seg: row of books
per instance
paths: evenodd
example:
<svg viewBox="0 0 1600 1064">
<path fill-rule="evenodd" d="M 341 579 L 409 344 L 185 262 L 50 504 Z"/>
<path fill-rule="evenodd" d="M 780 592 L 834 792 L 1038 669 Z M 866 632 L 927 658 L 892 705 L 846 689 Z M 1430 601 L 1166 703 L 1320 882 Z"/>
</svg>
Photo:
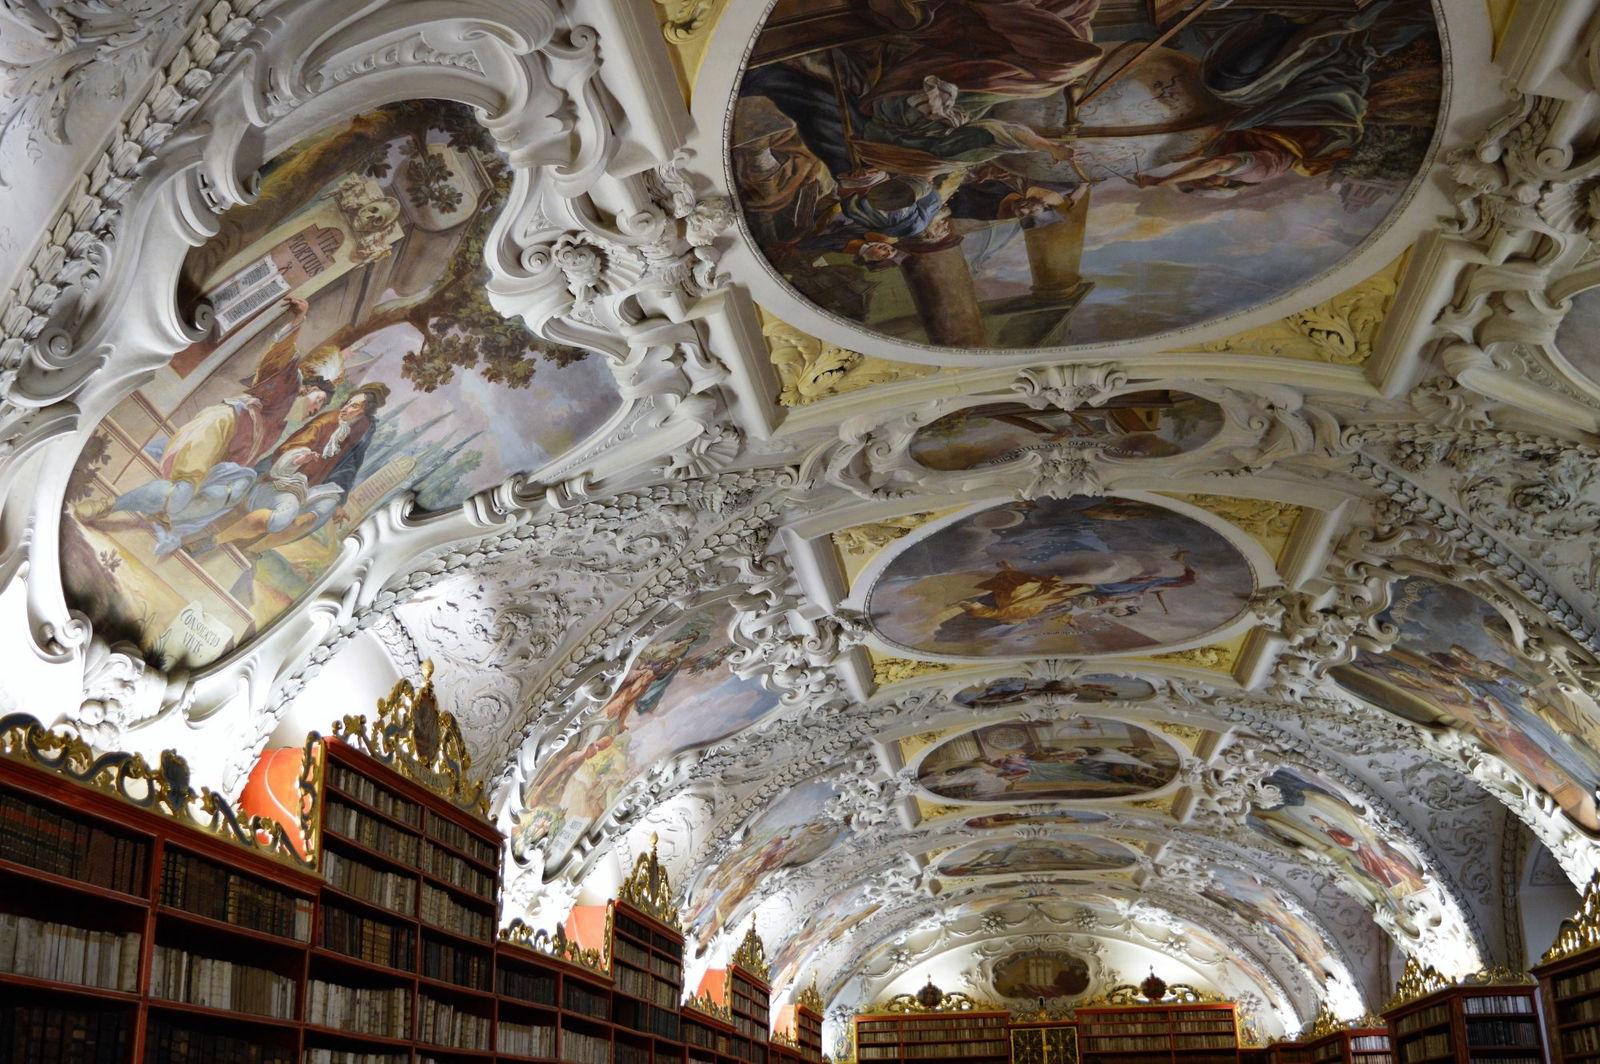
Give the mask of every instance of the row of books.
<svg viewBox="0 0 1600 1064">
<path fill-rule="evenodd" d="M 1394 1035 L 1403 1035 L 1449 1021 L 1450 1015 L 1449 1006 L 1442 1002 L 1410 1014 L 1391 1024 Z"/>
<path fill-rule="evenodd" d="M 1565 1050 L 1571 1054 L 1584 1054 L 1600 1052 L 1600 1029 L 1592 1027 L 1584 1027 L 1571 1030 L 1562 1033 L 1562 1043 Z"/>
<path fill-rule="evenodd" d="M 495 1028 L 496 1050 L 501 1053 L 534 1057 L 554 1057 L 556 1053 L 556 1028 L 552 1025 L 540 1025 L 522 1024 L 501 1020 Z"/>
<path fill-rule="evenodd" d="M 724 1056 L 734 1056 L 735 1043 L 743 1043 L 744 1039 L 737 1039 L 725 1032 L 693 1022 L 684 1022 L 682 1026 L 683 1040 L 688 1043 L 701 1046 Z"/>
<path fill-rule="evenodd" d="M 1528 1020 L 1493 1020 L 1473 1019 L 1466 1022 L 1466 1035 L 1468 1044 L 1472 1046 L 1536 1046 L 1539 1042 L 1539 1032 L 1535 1022 Z"/>
<path fill-rule="evenodd" d="M 368 815 L 355 807 L 330 798 L 324 807 L 324 827 L 354 841 L 367 848 L 382 853 L 403 864 L 414 867 L 417 863 L 420 845 L 420 839 L 388 823 Z"/>
<path fill-rule="evenodd" d="M 1516 994 L 1469 996 L 1462 1000 L 1463 1012 L 1468 1015 L 1519 1013 L 1534 1013 L 1534 999 L 1529 993 Z"/>
<path fill-rule="evenodd" d="M 128 894 L 141 895 L 145 889 L 145 874 L 149 843 L 106 831 L 88 821 L 9 792 L 0 791 L 0 858 L 34 869 Z"/>
<path fill-rule="evenodd" d="M 422 974 L 427 978 L 481 990 L 490 990 L 492 968 L 490 955 L 426 938 L 423 944 L 423 961 Z"/>
<path fill-rule="evenodd" d="M 294 1019 L 297 985 L 295 979 L 263 969 L 196 955 L 176 948 L 157 945 L 153 951 L 149 989 L 151 996 L 205 1007 L 285 1019 Z"/>
<path fill-rule="evenodd" d="M 624 966 L 614 966 L 613 973 L 616 988 L 622 992 L 668 1008 L 677 1008 L 682 995 L 680 988 L 675 984 L 666 982 L 637 969 Z"/>
<path fill-rule="evenodd" d="M 96 1010 L 38 1005 L 0 1004 L 0 1059 L 35 1064 L 122 1064 L 127 1058 L 132 1038 L 135 1013 L 129 1009 Z"/>
<path fill-rule="evenodd" d="M 603 1020 L 610 1019 L 610 995 L 593 991 L 572 981 L 567 981 L 564 986 L 563 1005 L 566 1010 Z"/>
<path fill-rule="evenodd" d="M 930 1030 L 954 1027 L 1005 1027 L 1008 1021 L 1006 1015 L 998 1014 L 989 1016 L 965 1016 L 952 1018 L 946 1017 L 923 1017 L 909 1018 L 902 1024 L 908 1029 Z M 860 1021 L 864 1024 L 878 1022 L 894 1025 L 899 1021 Z"/>
<path fill-rule="evenodd" d="M 302 1064 L 407 1064 L 408 1056 L 404 1054 L 396 1054 L 352 1051 L 324 1048 L 307 1048 L 302 1056 Z"/>
<path fill-rule="evenodd" d="M 494 919 L 488 913 L 468 907 L 457 900 L 447 891 L 429 884 L 424 884 L 420 917 L 423 922 L 469 937 L 492 941 L 494 936 Z"/>
<path fill-rule="evenodd" d="M 411 987 L 375 988 L 346 986 L 313 979 L 308 990 L 306 1002 L 306 1020 L 312 1024 L 386 1037 L 406 1038 L 410 1034 Z"/>
<path fill-rule="evenodd" d="M 435 877 L 485 900 L 494 900 L 496 885 L 495 876 L 485 872 L 452 853 L 430 842 L 428 849 L 426 870 Z"/>
<path fill-rule="evenodd" d="M 1350 1041 L 1351 1051 L 1356 1053 L 1389 1052 L 1392 1047 L 1388 1035 L 1362 1035 L 1353 1037 Z M 1337 1049 L 1337 1042 L 1331 1044 Z"/>
<path fill-rule="evenodd" d="M 628 939 L 614 936 L 613 945 L 613 955 L 615 959 L 673 981 L 681 981 L 682 965 L 661 954 L 645 950 Z"/>
<path fill-rule="evenodd" d="M 1009 1055 L 1009 1042 L 1004 1040 L 961 1043 L 935 1043 L 906 1046 L 903 1050 L 895 1047 L 859 1047 L 858 1052 L 859 1059 L 952 1059 L 1003 1056 Z"/>
<path fill-rule="evenodd" d="M 291 1049 L 262 1044 L 259 1039 L 229 1034 L 214 1030 L 196 1030 L 180 1022 L 157 1018 L 153 1020 L 145 1036 L 145 1064 L 294 1064 L 295 1052 Z"/>
<path fill-rule="evenodd" d="M 1402 1043 L 1400 1049 L 1402 1060 L 1407 1064 L 1445 1055 L 1451 1052 L 1450 1036 L 1446 1033 L 1435 1033 Z"/>
<path fill-rule="evenodd" d="M 420 823 L 421 807 L 416 804 L 393 793 L 369 778 L 343 765 L 329 764 L 327 782 L 346 794 L 388 816 L 414 827 Z"/>
<path fill-rule="evenodd" d="M 479 862 L 492 867 L 497 865 L 498 853 L 496 847 L 468 831 L 465 827 L 438 815 L 431 810 L 427 810 L 425 831 L 430 838 L 439 840 Z"/>
<path fill-rule="evenodd" d="M 419 1002 L 419 1020 L 418 1041 L 461 1049 L 482 1050 L 489 1048 L 491 1021 L 488 1017 L 471 1013 L 424 995 Z"/>
<path fill-rule="evenodd" d="M 327 948 L 368 962 L 408 971 L 413 970 L 415 961 L 415 933 L 413 927 L 397 925 L 325 904 L 323 908 L 320 944 Z"/>
<path fill-rule="evenodd" d="M 1128 1036 L 1092 1036 L 1093 1040 L 1087 1048 L 1092 1052 L 1102 1052 L 1153 1051 L 1171 1048 L 1172 1042 L 1166 1034 L 1158 1035 Z"/>
<path fill-rule="evenodd" d="M 611 1064 L 611 1041 L 607 1038 L 598 1037 L 567 1029 L 563 1029 L 560 1040 L 560 1059 L 567 1064 Z"/>
<path fill-rule="evenodd" d="M 1174 1048 L 1179 1050 L 1198 1049 L 1215 1049 L 1234 1048 L 1237 1044 L 1236 1036 L 1231 1032 L 1224 1035 L 1187 1035 L 1174 1037 Z"/>
<path fill-rule="evenodd" d="M 766 1039 L 770 1033 L 766 1023 L 749 1018 L 739 1013 L 733 1013 L 733 1025 L 739 1032 L 747 1037 L 760 1041 Z"/>
<path fill-rule="evenodd" d="M 1558 1011 L 1561 1023 L 1600 1020 L 1600 996 L 1593 996 L 1558 1005 Z"/>
<path fill-rule="evenodd" d="M 652 929 L 643 923 L 624 913 L 616 912 L 613 917 L 614 929 L 618 932 L 635 938 L 646 944 L 652 943 L 656 937 Z"/>
<path fill-rule="evenodd" d="M 356 896 L 381 907 L 408 916 L 415 912 L 417 881 L 414 877 L 380 869 L 330 849 L 324 852 L 323 869 L 329 884 L 337 889 Z"/>
<path fill-rule="evenodd" d="M 499 966 L 496 972 L 498 993 L 502 996 L 539 1004 L 554 1005 L 556 996 L 556 980 L 554 975 Z"/>
<path fill-rule="evenodd" d="M 1554 980 L 1553 989 L 1558 997 L 1600 990 L 1600 967 L 1595 967 Z"/>
<path fill-rule="evenodd" d="M 48 922 L 0 912 L 0 970 L 24 976 L 129 992 L 136 991 L 141 938 L 139 932 L 92 931 L 70 925 Z"/>
<path fill-rule="evenodd" d="M 676 1007 L 669 1009 L 655 1007 L 623 998 L 615 1000 L 613 1020 L 617 1023 L 636 1030 L 676 1041 L 680 1037 L 681 1019 Z"/>
<path fill-rule="evenodd" d="M 311 898 L 293 894 L 200 857 L 168 848 L 164 856 L 160 889 L 160 904 L 211 919 L 303 942 L 310 941 L 313 903 Z"/>
<path fill-rule="evenodd" d="M 634 1045 L 623 1041 L 618 1041 L 614 1046 L 614 1064 L 650 1064 L 650 1054 L 647 1047 Z"/>
</svg>

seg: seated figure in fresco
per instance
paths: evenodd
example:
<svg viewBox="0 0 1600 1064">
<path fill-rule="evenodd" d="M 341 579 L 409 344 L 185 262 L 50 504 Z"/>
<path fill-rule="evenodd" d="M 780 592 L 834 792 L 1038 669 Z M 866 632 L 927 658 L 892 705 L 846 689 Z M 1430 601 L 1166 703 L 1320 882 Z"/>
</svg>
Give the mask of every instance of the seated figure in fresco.
<svg viewBox="0 0 1600 1064">
<path fill-rule="evenodd" d="M 1228 193 L 1261 184 L 1291 172 L 1309 176 L 1323 174 L 1351 155 L 1364 135 L 1373 87 L 1373 68 L 1381 57 L 1395 53 L 1430 30 L 1431 14 L 1426 4 L 1410 0 L 1376 0 L 1358 12 L 1328 15 L 1303 23 L 1273 12 L 1260 12 L 1232 27 L 1212 44 L 1201 65 L 1204 88 L 1234 112 L 1219 132 L 1195 153 L 1159 173 L 1136 174 L 1131 180 L 1141 187 L 1165 186 L 1181 190 Z M 1391 9 L 1413 16 L 1387 22 L 1381 30 L 1376 23 Z M 1401 106 L 1404 101 L 1387 101 L 1386 106 Z"/>
<path fill-rule="evenodd" d="M 103 531 L 131 528 L 147 528 L 156 538 L 155 556 L 162 557 L 178 550 L 185 538 L 237 503 L 253 477 L 248 470 L 277 443 L 290 422 L 317 415 L 335 390 L 328 379 L 313 373 L 312 367 L 338 374 L 339 350 L 327 344 L 302 358 L 297 349 L 299 332 L 308 311 L 304 300 L 289 299 L 295 315 L 261 357 L 245 392 L 206 406 L 171 434 L 158 461 L 158 476 L 108 502 L 81 509 L 76 516 L 85 523 Z"/>
</svg>

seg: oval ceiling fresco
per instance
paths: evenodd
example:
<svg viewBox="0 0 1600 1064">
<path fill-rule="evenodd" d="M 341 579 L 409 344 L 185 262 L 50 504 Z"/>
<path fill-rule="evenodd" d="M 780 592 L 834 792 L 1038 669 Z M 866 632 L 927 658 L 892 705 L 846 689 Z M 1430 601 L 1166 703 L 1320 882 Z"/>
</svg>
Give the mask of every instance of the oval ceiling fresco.
<svg viewBox="0 0 1600 1064">
<path fill-rule="evenodd" d="M 945 472 L 997 466 L 1040 450 L 1091 449 L 1110 458 L 1133 459 L 1168 457 L 1194 450 L 1213 438 L 1224 423 L 1221 409 L 1209 401 L 1167 392 L 1134 393 L 1102 407 L 1072 411 L 1053 409 L 1038 410 L 1021 403 L 990 404 L 963 409 L 939 419 L 918 431 L 912 442 L 910 454 L 926 467 Z"/>
<path fill-rule="evenodd" d="M 1135 863 L 1135 855 L 1121 844 L 1093 835 L 1072 833 L 1059 835 L 1046 840 L 1006 841 L 979 844 L 963 848 L 940 859 L 935 868 L 937 875 L 954 878 L 1060 872 L 1092 872 L 1124 869 Z"/>
<path fill-rule="evenodd" d="M 1087 989 L 1091 980 L 1091 975 L 1087 962 L 1081 957 L 1065 951 L 1033 949 L 1009 954 L 992 966 L 992 983 L 996 992 L 1003 997 L 1048 1000 L 1076 997 Z"/>
<path fill-rule="evenodd" d="M 967 657 L 1052 655 L 1085 656 L 1145 651 L 1202 637 L 1238 617 L 1255 586 L 1250 566 L 1239 550 L 1216 530 L 1161 506 L 1127 499 L 1074 497 L 1011 503 L 962 517 L 901 549 L 881 571 L 867 596 L 867 613 L 880 638 L 913 653 Z"/>
<path fill-rule="evenodd" d="M 964 689 L 952 697 L 956 703 L 972 708 L 994 708 L 1010 706 L 1029 701 L 1068 701 L 1078 703 L 1099 703 L 1117 701 L 1141 701 L 1153 697 L 1156 688 L 1143 679 L 1106 674 L 1084 676 L 1068 680 L 1015 678 L 997 680 Z"/>
<path fill-rule="evenodd" d="M 258 200 L 227 212 L 216 237 L 188 256 L 182 287 L 214 308 L 212 335 L 180 353 L 101 421 L 72 474 L 60 528 L 68 598 L 102 629 L 136 641 L 168 666 L 206 664 L 248 639 L 310 590 L 338 557 L 344 537 L 369 513 L 409 489 L 423 510 L 446 509 L 513 474 L 537 470 L 603 428 L 621 406 L 614 379 L 603 358 L 541 341 L 487 304 L 484 242 L 511 185 L 511 172 L 467 106 L 414 100 L 367 113 L 292 147 L 262 169 Z"/>
<path fill-rule="evenodd" d="M 1286 903 L 1280 892 L 1257 876 L 1235 867 L 1217 863 L 1211 870 L 1211 879 L 1201 892 L 1202 896 L 1236 916 L 1247 926 L 1266 931 L 1297 959 L 1319 983 L 1324 983 L 1340 967 L 1320 934 L 1297 912 Z"/>
<path fill-rule="evenodd" d="M 1567 362 L 1591 387 L 1600 388 L 1600 289 L 1590 289 L 1575 296 L 1570 310 L 1563 319 L 1555 338 L 1556 347 Z"/>
<path fill-rule="evenodd" d="M 930 751 L 918 765 L 918 783 L 938 797 L 963 801 L 1081 800 L 1121 798 L 1158 789 L 1176 777 L 1180 758 L 1172 746 L 1145 729 L 1119 721 L 1083 717 L 1046 723 L 1018 721 L 982 727 L 947 740 Z"/>
<path fill-rule="evenodd" d="M 1445 79 L 1430 0 L 1284 6 L 1218 5 L 1178 24 L 1181 6 L 1089 0 L 917 0 L 855 4 L 819 19 L 814 0 L 778 0 L 756 39 L 739 82 L 731 129 L 731 170 L 745 223 L 756 247 L 793 293 L 822 312 L 897 340 L 942 347 L 1019 349 L 1140 339 L 1234 314 L 1283 296 L 1339 265 L 1386 224 L 1429 156 Z"/>
<path fill-rule="evenodd" d="M 1524 779 L 1553 798 L 1571 819 L 1592 833 L 1600 830 L 1594 794 L 1600 785 L 1600 730 L 1593 715 L 1560 688 L 1551 675 L 1529 665 L 1516 651 L 1512 632 L 1504 617 L 1486 601 L 1460 587 L 1412 576 L 1394 585 L 1391 605 L 1378 619 L 1398 627 L 1400 636 L 1385 654 L 1360 653 L 1353 664 L 1332 669 L 1331 675 L 1348 690 L 1376 706 L 1415 723 L 1461 727 L 1512 766 Z"/>
</svg>

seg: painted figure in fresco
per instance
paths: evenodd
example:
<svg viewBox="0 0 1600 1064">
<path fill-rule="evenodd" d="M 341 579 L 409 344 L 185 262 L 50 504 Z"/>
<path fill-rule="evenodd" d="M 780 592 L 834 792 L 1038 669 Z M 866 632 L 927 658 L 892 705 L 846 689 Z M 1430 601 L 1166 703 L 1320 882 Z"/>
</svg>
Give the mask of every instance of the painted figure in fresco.
<svg viewBox="0 0 1600 1064">
<path fill-rule="evenodd" d="M 1169 558 L 1182 566 L 1181 572 L 1163 574 L 1152 566 L 1125 579 L 1086 584 L 1054 575 L 1029 573 L 1001 560 L 999 572 L 976 585 L 985 594 L 956 603 L 960 612 L 941 625 L 937 637 L 960 639 L 993 627 L 1010 625 L 1047 617 L 1058 627 L 1075 628 L 1083 614 L 1128 618 L 1141 610 L 1145 595 L 1154 596 L 1159 603 L 1162 591 L 1193 585 L 1198 574 L 1186 561 L 1189 552 L 1178 549 Z"/>
<path fill-rule="evenodd" d="M 1298 846 L 1310 846 L 1338 859 L 1357 879 L 1365 881 L 1378 895 L 1393 899 L 1415 893 L 1425 888 L 1422 871 L 1413 860 L 1381 836 L 1348 801 L 1327 788 L 1282 768 L 1268 777 L 1283 799 L 1281 806 L 1251 815 L 1251 824 L 1271 836 Z"/>
<path fill-rule="evenodd" d="M 1402 887 L 1407 895 L 1423 889 L 1423 880 L 1411 863 L 1385 844 L 1373 846 L 1336 824 L 1317 814 L 1311 814 L 1309 820 L 1335 845 L 1350 855 L 1352 860 L 1386 888 Z"/>
<path fill-rule="evenodd" d="M 135 527 L 148 529 L 156 538 L 155 556 L 160 557 L 176 552 L 186 538 L 237 503 L 247 471 L 277 443 L 290 422 L 317 415 L 334 391 L 326 372 L 336 380 L 343 357 L 338 348 L 326 344 L 302 358 L 296 345 L 309 308 L 303 300 L 289 299 L 294 316 L 260 358 L 246 392 L 204 407 L 173 433 L 159 457 L 158 476 L 106 503 L 96 504 L 78 513 L 79 519 L 103 531 Z"/>
<path fill-rule="evenodd" d="M 387 384 L 371 383 L 358 387 L 337 408 L 317 415 L 289 436 L 255 469 L 256 479 L 239 512 L 232 520 L 220 521 L 205 550 L 232 544 L 246 552 L 260 554 L 312 534 L 333 519 L 357 478 L 381 408 L 390 394 Z"/>
</svg>

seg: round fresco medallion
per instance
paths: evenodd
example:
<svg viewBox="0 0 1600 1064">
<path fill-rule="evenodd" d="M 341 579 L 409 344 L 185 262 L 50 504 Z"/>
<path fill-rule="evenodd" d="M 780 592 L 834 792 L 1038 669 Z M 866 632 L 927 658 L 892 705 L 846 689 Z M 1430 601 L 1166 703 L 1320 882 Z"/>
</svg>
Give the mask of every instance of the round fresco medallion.
<svg viewBox="0 0 1600 1064">
<path fill-rule="evenodd" d="M 969 657 L 1054 655 L 1086 656 L 1144 651 L 1201 637 L 1224 626 L 1238 615 L 1255 586 L 1250 566 L 1238 549 L 1217 531 L 1190 518 L 1149 503 L 1117 498 L 1071 498 L 1010 503 L 962 517 L 907 546 L 884 567 L 868 594 L 867 611 L 880 638 L 913 653 Z"/>
<path fill-rule="evenodd" d="M 1430 0 L 1374 0 L 1370 3 L 1212 5 L 1187 19 L 1184 4 L 1086 0 L 912 0 L 852 4 L 818 18 L 815 0 L 778 0 L 762 25 L 740 77 L 730 134 L 731 171 L 745 223 L 756 247 L 795 295 L 820 310 L 888 338 L 940 347 L 1020 349 L 1140 339 L 1232 315 L 1288 294 L 1349 259 L 1394 213 L 1427 160 L 1438 121 L 1445 73 Z"/>
<path fill-rule="evenodd" d="M 960 849 L 942 859 L 936 867 L 937 874 L 953 878 L 1067 872 L 1093 872 L 1123 869 L 1134 863 L 1134 854 L 1122 845 L 1094 835 L 1070 833 L 1044 840 L 1008 841 L 980 844 Z"/>
<path fill-rule="evenodd" d="M 996 992 L 1004 997 L 1049 1000 L 1075 997 L 1084 992 L 1090 984 L 1090 973 L 1086 961 L 1074 954 L 1059 950 L 1029 950 L 1009 955 L 996 964 L 993 970 L 993 984 Z"/>
<path fill-rule="evenodd" d="M 1120 721 L 1080 717 L 1075 719 L 1043 722 L 1016 721 L 982 727 L 947 740 L 928 753 L 918 767 L 918 782 L 933 795 L 959 801 L 1089 800 L 1122 798 L 1158 789 L 1175 778 L 1180 763 L 1174 747 L 1147 730 Z"/>
<path fill-rule="evenodd" d="M 943 472 L 997 466 L 1040 450 L 1088 449 L 1112 459 L 1137 459 L 1175 456 L 1198 448 L 1215 436 L 1224 423 L 1221 409 L 1209 401 L 1165 392 L 1148 392 L 1125 396 L 1108 406 L 1070 411 L 1052 409 L 1038 410 L 1020 403 L 990 404 L 959 410 L 920 429 L 911 445 L 911 455 L 924 466 Z"/>
</svg>

